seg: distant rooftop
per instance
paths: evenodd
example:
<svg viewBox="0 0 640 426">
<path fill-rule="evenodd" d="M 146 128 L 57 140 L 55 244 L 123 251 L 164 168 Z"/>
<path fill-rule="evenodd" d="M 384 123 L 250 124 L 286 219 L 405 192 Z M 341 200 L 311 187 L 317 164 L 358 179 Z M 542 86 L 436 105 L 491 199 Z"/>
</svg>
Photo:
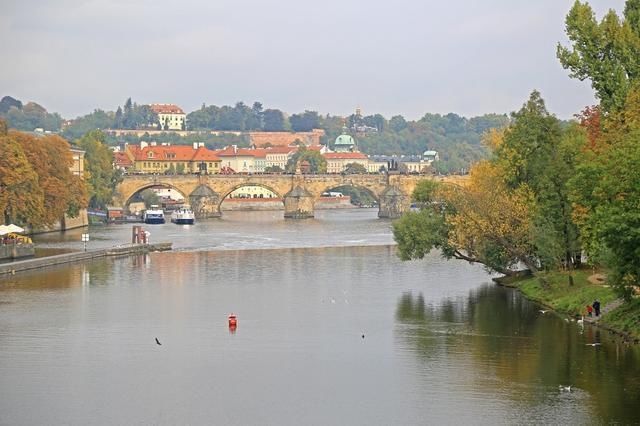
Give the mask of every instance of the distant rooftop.
<svg viewBox="0 0 640 426">
<path fill-rule="evenodd" d="M 150 104 L 149 106 L 154 113 L 159 114 L 184 114 L 184 111 L 178 106 L 174 104 Z"/>
</svg>

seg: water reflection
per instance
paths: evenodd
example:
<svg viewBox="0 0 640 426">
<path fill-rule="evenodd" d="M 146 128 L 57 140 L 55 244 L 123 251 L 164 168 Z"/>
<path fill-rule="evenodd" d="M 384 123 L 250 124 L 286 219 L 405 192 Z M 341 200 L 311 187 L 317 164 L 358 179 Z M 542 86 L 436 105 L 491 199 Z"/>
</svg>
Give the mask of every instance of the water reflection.
<svg viewBox="0 0 640 426">
<path fill-rule="evenodd" d="M 637 409 L 640 403 L 640 352 L 638 348 L 624 345 L 621 340 L 594 327 L 586 326 L 583 331 L 576 323 L 568 323 L 557 316 L 539 313 L 539 307 L 523 298 L 515 291 L 490 285 L 486 285 L 470 292 L 468 298 L 446 299 L 436 303 L 426 303 L 422 294 L 405 293 L 397 300 L 396 319 L 401 326 L 399 334 L 410 343 L 415 354 L 426 364 L 444 364 L 449 369 L 453 364 L 470 362 L 475 370 L 488 373 L 480 379 L 490 385 L 484 387 L 490 392 L 502 388 L 509 390 L 499 394 L 526 408 L 528 419 L 554 423 L 574 422 L 582 417 L 587 423 L 606 421 L 627 423 L 639 421 Z M 573 385 L 571 394 L 561 391 L 558 385 Z M 541 407 L 563 407 L 568 410 L 541 411 Z M 451 359 L 444 361 L 442 353 Z M 595 341 L 602 345 L 591 346 Z"/>
<path fill-rule="evenodd" d="M 484 285 L 489 278 L 480 267 L 461 262 L 448 262 L 435 255 L 413 262 L 399 262 L 393 246 L 314 248 L 291 248 L 286 245 L 277 250 L 186 250 L 101 260 L 11 276 L 0 285 L 0 423 L 7 424 L 264 424 L 355 424 L 600 423 L 611 419 L 627 423 L 635 416 L 639 378 L 637 350 L 619 346 L 608 334 L 586 327 L 582 335 L 577 325 L 537 311 L 537 307 L 510 290 Z M 238 329 L 229 328 L 229 313 L 238 314 Z M 574 385 L 574 392 L 559 392 L 558 384 Z M 371 230 L 363 226 L 358 232 L 364 239 Z M 206 246 L 213 233 L 198 240 Z M 602 346 L 585 346 L 598 340 Z M 241 231 L 229 226 L 224 232 Z"/>
</svg>

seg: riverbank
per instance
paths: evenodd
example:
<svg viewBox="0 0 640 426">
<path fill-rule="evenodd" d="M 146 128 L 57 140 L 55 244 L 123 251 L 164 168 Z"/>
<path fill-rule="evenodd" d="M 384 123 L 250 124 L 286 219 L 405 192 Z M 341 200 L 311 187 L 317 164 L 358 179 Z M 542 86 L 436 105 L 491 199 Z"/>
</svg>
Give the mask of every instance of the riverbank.
<svg viewBox="0 0 640 426">
<path fill-rule="evenodd" d="M 581 269 L 571 273 L 572 283 L 568 272 L 540 272 L 532 276 L 513 279 L 502 278 L 495 280 L 499 285 L 516 288 L 527 298 L 559 313 L 574 317 L 585 316 L 585 321 L 636 341 L 640 341 L 640 299 L 635 299 L 630 302 L 623 303 L 611 287 L 607 285 L 603 275 L 593 273 L 592 269 Z M 592 304 L 595 300 L 599 300 L 603 308 L 600 318 L 586 317 L 586 306 Z"/>
<path fill-rule="evenodd" d="M 166 251 L 172 249 L 172 243 L 157 243 L 155 244 L 126 244 L 103 249 L 97 249 L 79 252 L 66 253 L 57 255 L 23 260 L 2 264 L 0 264 L 0 277 L 10 274 L 12 275 L 18 272 L 44 268 L 58 265 L 86 261 L 108 256 L 122 256 L 153 251 Z"/>
</svg>

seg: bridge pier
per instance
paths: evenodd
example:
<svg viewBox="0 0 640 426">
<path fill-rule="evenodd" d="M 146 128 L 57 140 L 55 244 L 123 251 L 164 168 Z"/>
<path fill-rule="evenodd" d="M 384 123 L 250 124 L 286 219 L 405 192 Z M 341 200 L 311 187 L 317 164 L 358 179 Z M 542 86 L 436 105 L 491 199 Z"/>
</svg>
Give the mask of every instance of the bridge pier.
<svg viewBox="0 0 640 426">
<path fill-rule="evenodd" d="M 189 196 L 189 203 L 197 219 L 212 218 L 221 217 L 220 204 L 220 195 L 207 186 L 200 184 Z"/>
<path fill-rule="evenodd" d="M 388 218 L 393 219 L 398 218 L 410 208 L 410 200 L 400 189 L 395 186 L 390 186 L 382 192 L 379 198 L 379 207 L 378 218 Z"/>
<path fill-rule="evenodd" d="M 284 215 L 285 218 L 299 219 L 312 218 L 314 217 L 314 196 L 300 186 L 296 186 L 288 193 L 284 197 L 284 206 L 285 210 Z"/>
</svg>

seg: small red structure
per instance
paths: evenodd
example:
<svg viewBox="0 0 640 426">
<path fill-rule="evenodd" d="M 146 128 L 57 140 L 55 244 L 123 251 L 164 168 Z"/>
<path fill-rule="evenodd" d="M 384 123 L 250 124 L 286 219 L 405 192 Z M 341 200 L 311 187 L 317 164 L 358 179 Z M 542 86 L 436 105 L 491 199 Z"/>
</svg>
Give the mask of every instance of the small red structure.
<svg viewBox="0 0 640 426">
<path fill-rule="evenodd" d="M 228 317 L 228 323 L 230 327 L 234 327 L 237 326 L 237 318 L 235 314 L 231 313 Z"/>
</svg>

